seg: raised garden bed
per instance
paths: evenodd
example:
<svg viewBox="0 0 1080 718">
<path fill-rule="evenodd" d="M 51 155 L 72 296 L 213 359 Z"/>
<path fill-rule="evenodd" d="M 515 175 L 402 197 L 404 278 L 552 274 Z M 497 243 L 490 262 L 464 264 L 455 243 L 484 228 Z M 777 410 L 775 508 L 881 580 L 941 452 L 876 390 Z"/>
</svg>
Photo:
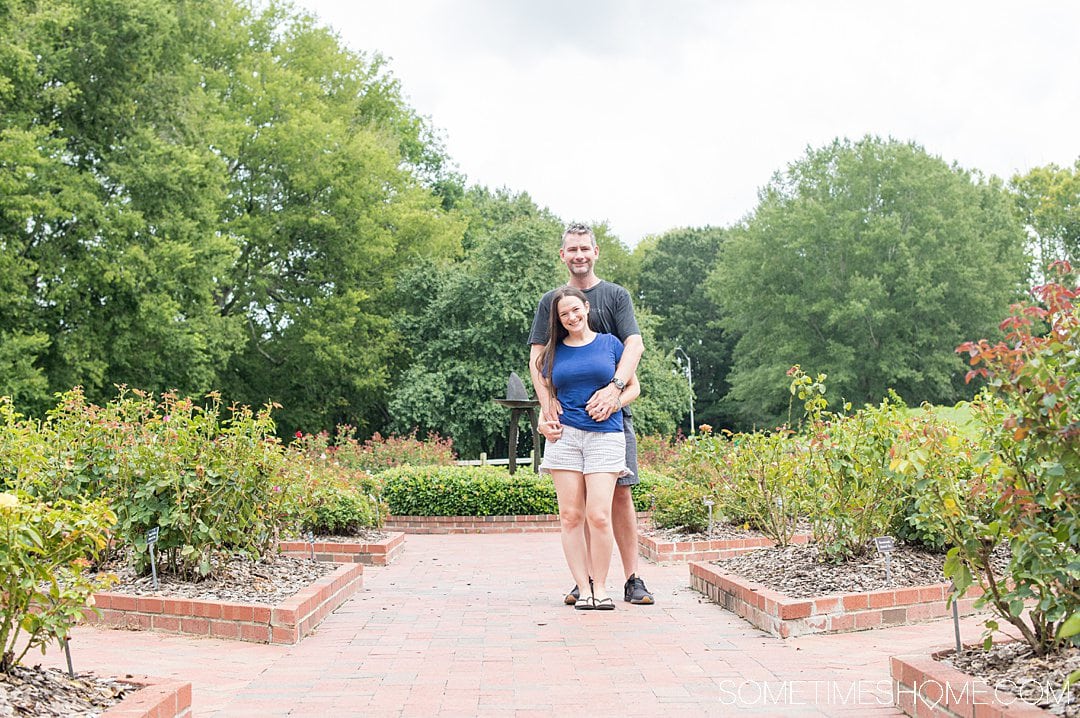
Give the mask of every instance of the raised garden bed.
<svg viewBox="0 0 1080 718">
<path fill-rule="evenodd" d="M 1033 718 L 1044 718 L 1055 714 L 1026 702 L 1021 698 L 998 685 L 991 685 L 982 679 L 962 672 L 936 658 L 954 651 L 942 649 L 931 654 L 894 656 L 890 661 L 890 672 L 892 679 L 895 703 L 907 716 L 933 716 L 937 718 Z"/>
<path fill-rule="evenodd" d="M 282 554 L 303 558 L 310 558 L 314 549 L 314 560 L 341 563 L 357 563 L 376 566 L 388 566 L 405 550 L 405 533 L 396 531 L 386 533 L 386 538 L 365 540 L 348 537 L 317 537 L 313 545 L 303 540 L 283 541 L 279 544 Z"/>
<path fill-rule="evenodd" d="M 695 535 L 691 537 L 668 537 L 662 532 L 658 531 L 651 533 L 640 533 L 638 538 L 639 554 L 652 562 L 663 565 L 728 558 L 743 554 L 756 548 L 771 547 L 776 544 L 770 539 L 757 533 L 745 532 L 740 536 L 731 536 L 709 537 L 702 535 Z M 794 544 L 806 544 L 810 538 L 805 535 L 798 535 L 791 538 Z"/>
<path fill-rule="evenodd" d="M 834 633 L 910 623 L 944 617 L 952 613 L 946 602 L 949 584 L 934 581 L 913 585 L 894 585 L 887 588 L 825 589 L 815 593 L 812 588 L 815 581 L 820 585 L 837 586 L 826 578 L 832 567 L 821 567 L 817 577 L 797 576 L 790 578 L 790 592 L 767 587 L 761 579 L 748 578 L 711 563 L 691 562 L 689 566 L 692 587 L 762 630 L 781 638 L 816 633 Z M 785 552 L 764 550 L 743 556 L 737 560 L 769 559 L 761 562 L 764 569 L 778 558 L 785 558 L 805 549 L 795 548 Z M 960 615 L 971 615 L 979 589 L 972 586 L 964 598 L 957 602 Z M 868 562 L 854 567 L 856 573 L 872 575 L 874 567 Z M 812 565 L 808 569 L 820 568 Z"/>
<path fill-rule="evenodd" d="M 192 688 L 191 683 L 174 680 L 143 676 L 124 679 L 127 681 L 141 686 L 138 690 L 128 695 L 120 702 L 102 714 L 101 718 L 191 718 Z"/>
<path fill-rule="evenodd" d="M 361 588 L 363 579 L 363 565 L 356 562 L 337 566 L 329 573 L 290 596 L 272 604 L 229 601 L 212 598 L 180 598 L 163 595 L 133 595 L 116 592 L 95 593 L 96 606 L 101 610 L 101 617 L 90 617 L 89 622 L 112 627 L 187 634 L 264 643 L 296 644 L 325 617 Z"/>
<path fill-rule="evenodd" d="M 191 714 L 192 691 L 190 682 L 144 676 L 100 677 L 92 673 L 78 673 L 71 677 L 61 669 L 17 666 L 8 673 L 0 673 L 0 716 L 96 716 L 100 718 L 188 718 Z"/>
</svg>

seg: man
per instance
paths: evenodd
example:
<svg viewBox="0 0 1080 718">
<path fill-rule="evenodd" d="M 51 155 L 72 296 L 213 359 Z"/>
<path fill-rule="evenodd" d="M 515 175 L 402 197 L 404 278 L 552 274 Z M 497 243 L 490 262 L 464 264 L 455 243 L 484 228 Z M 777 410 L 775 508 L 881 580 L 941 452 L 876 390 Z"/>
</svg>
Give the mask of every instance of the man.
<svg viewBox="0 0 1080 718">
<path fill-rule="evenodd" d="M 563 233 L 560 255 L 569 272 L 568 285 L 583 291 L 588 299 L 590 310 L 590 325 L 594 331 L 613 334 L 623 342 L 624 350 L 611 382 L 591 396 L 586 409 L 594 420 L 603 421 L 621 408 L 620 395 L 626 383 L 634 376 L 644 348 L 629 292 L 624 287 L 599 279 L 593 270 L 600 253 L 594 235 L 588 225 L 573 223 Z M 624 600 L 634 604 L 654 604 L 654 598 L 636 572 L 638 557 L 637 518 L 630 487 L 638 482 L 637 448 L 629 409 L 623 409 L 626 441 L 626 463 L 632 474 L 618 479 L 612 503 L 612 529 L 620 554 L 625 574 Z M 563 432 L 558 418 L 562 408 L 550 395 L 535 363 L 548 339 L 552 289 L 542 297 L 538 306 L 528 340 L 531 346 L 530 369 L 533 386 L 541 407 L 539 428 L 549 442 L 558 440 Z M 575 604 L 581 594 L 576 585 L 564 600 L 568 604 Z"/>
</svg>

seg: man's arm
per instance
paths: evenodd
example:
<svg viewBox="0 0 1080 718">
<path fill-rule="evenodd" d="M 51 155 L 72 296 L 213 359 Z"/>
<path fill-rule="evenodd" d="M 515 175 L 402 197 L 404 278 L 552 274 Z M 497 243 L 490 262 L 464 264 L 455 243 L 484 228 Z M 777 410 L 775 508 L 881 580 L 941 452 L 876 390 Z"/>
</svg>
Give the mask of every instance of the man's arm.
<svg viewBox="0 0 1080 718">
<path fill-rule="evenodd" d="M 586 410 L 595 421 L 603 421 L 620 408 L 620 395 L 625 389 L 621 390 L 612 382 L 594 393 L 586 405 Z M 622 355 L 616 367 L 615 376 L 621 381 L 628 384 L 636 375 L 637 368 L 644 351 L 644 344 L 640 334 L 635 334 L 626 338 Z"/>
<path fill-rule="evenodd" d="M 562 428 L 558 418 L 562 411 L 561 406 L 558 401 L 553 398 L 536 364 L 537 360 L 543 351 L 544 345 L 532 344 L 530 350 L 529 369 L 534 391 L 540 404 L 540 415 L 537 429 L 550 441 L 557 441 L 561 436 Z"/>
</svg>

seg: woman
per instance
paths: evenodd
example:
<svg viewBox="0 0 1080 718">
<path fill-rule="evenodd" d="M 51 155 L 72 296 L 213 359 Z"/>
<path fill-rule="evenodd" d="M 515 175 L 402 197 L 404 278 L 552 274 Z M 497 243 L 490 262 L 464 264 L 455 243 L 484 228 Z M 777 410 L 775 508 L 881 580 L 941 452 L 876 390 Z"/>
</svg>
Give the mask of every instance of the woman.
<svg viewBox="0 0 1080 718">
<path fill-rule="evenodd" d="M 589 304 L 583 292 L 573 287 L 563 287 L 553 294 L 549 340 L 535 363 L 551 394 L 561 405 L 562 413 L 547 412 L 548 416 L 560 418 L 540 427 L 547 440 L 541 471 L 551 472 L 559 503 L 562 546 L 570 570 L 582 594 L 574 605 L 579 610 L 614 610 L 615 604 L 607 592 L 606 581 L 614 541 L 611 526 L 611 506 L 616 480 L 625 470 L 625 444 L 621 409 L 602 422 L 595 421 L 585 409 L 592 393 L 610 383 L 623 350 L 623 344 L 614 336 L 593 331 L 588 325 Z M 640 395 L 636 375 L 623 389 L 620 407 Z M 561 438 L 551 440 L 549 431 L 561 428 Z M 587 523 L 591 540 L 586 543 L 585 528 Z M 591 587 L 591 595 L 586 595 L 585 587 Z"/>
</svg>

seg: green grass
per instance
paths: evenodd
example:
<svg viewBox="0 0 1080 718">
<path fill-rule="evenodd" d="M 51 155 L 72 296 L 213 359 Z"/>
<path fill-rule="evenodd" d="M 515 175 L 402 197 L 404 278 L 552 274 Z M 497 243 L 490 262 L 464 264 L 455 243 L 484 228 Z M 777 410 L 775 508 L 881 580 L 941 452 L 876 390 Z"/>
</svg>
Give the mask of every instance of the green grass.
<svg viewBox="0 0 1080 718">
<path fill-rule="evenodd" d="M 931 406 L 930 408 L 938 417 L 956 425 L 959 434 L 972 439 L 976 439 L 980 431 L 978 420 L 970 409 L 970 405 L 966 402 L 962 402 L 954 406 Z M 922 406 L 908 409 L 911 414 L 923 411 Z"/>
</svg>

